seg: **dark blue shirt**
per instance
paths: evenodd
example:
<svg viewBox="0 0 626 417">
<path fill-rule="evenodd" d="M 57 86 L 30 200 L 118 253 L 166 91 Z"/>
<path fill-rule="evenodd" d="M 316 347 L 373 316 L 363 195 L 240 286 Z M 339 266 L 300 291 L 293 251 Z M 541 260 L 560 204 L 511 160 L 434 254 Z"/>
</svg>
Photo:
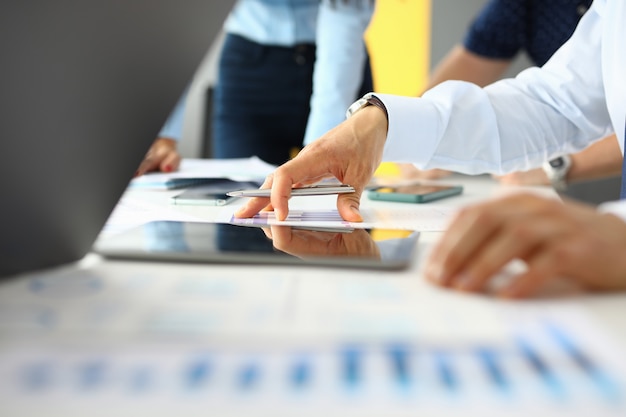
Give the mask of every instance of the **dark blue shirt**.
<svg viewBox="0 0 626 417">
<path fill-rule="evenodd" d="M 464 40 L 464 46 L 470 51 L 481 56 L 498 59 L 511 59 L 519 52 L 524 50 L 535 65 L 542 66 L 562 44 L 566 42 L 574 31 L 579 20 L 591 5 L 592 0 L 490 0 L 473 22 Z"/>
</svg>

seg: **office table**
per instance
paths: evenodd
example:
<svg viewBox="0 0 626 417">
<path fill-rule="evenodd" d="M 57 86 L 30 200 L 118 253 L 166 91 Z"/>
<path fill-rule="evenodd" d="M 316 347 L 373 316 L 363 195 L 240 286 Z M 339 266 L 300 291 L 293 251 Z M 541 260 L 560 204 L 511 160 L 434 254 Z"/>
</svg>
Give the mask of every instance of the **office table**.
<svg viewBox="0 0 626 417">
<path fill-rule="evenodd" d="M 384 416 L 425 414 L 429 416 L 482 415 L 626 415 L 626 372 L 623 359 L 626 353 L 625 294 L 591 295 L 563 285 L 533 300 L 515 302 L 499 300 L 487 295 L 468 295 L 432 286 L 419 276 L 423 259 L 442 232 L 421 232 L 414 263 L 407 270 L 388 272 L 320 267 L 199 264 L 105 260 L 93 253 L 75 264 L 20 276 L 0 284 L 0 415 L 157 415 L 299 415 Z M 523 189 L 501 186 L 487 177 L 452 176 L 438 182 L 465 185 L 464 195 L 436 202 L 449 207 L 459 207 Z M 168 199 L 179 191 L 128 191 L 126 196 L 206 221 L 214 220 L 221 207 L 171 206 Z M 363 209 L 414 210 L 414 205 L 364 200 Z M 524 190 L 557 197 L 552 188 L 530 187 Z M 294 207 L 307 201 L 292 199 Z"/>
</svg>

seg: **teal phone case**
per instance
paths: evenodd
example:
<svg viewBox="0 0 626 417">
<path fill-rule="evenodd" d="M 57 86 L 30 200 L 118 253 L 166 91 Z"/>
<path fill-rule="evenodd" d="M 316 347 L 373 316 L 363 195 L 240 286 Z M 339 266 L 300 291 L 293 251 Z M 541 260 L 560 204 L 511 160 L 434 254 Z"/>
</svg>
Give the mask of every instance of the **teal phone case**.
<svg viewBox="0 0 626 417">
<path fill-rule="evenodd" d="M 425 203 L 441 199 L 452 196 L 461 194 L 463 190 L 463 186 L 451 186 L 436 191 L 419 194 L 414 194 L 391 192 L 380 192 L 376 189 L 368 191 L 368 198 L 372 200 L 413 203 Z M 390 188 L 388 187 L 380 187 L 383 188 Z"/>
</svg>

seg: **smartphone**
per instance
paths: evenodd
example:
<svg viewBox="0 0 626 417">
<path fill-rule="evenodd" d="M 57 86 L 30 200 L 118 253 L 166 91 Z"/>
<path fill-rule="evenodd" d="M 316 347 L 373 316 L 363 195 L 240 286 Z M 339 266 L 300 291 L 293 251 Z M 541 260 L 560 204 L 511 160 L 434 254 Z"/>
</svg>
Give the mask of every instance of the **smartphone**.
<svg viewBox="0 0 626 417">
<path fill-rule="evenodd" d="M 208 183 L 187 188 L 182 192 L 174 196 L 170 200 L 171 204 L 180 205 L 194 205 L 217 206 L 223 206 L 233 199 L 227 195 L 228 191 L 241 187 L 257 187 L 261 184 L 253 181 L 236 181 L 224 178 L 211 179 Z"/>
<path fill-rule="evenodd" d="M 411 185 L 378 187 L 368 192 L 368 199 L 375 200 L 414 203 L 424 203 L 437 200 L 447 197 L 461 194 L 463 190 L 462 186 L 431 185 L 419 184 L 413 184 Z"/>
<path fill-rule="evenodd" d="M 296 188 L 292 188 L 291 195 L 296 196 L 325 195 L 335 194 L 350 193 L 355 191 L 352 186 L 345 184 L 339 184 L 335 185 L 318 185 Z M 269 197 L 271 193 L 271 188 L 259 189 L 237 190 L 226 193 L 233 197 Z"/>
<path fill-rule="evenodd" d="M 228 204 L 233 198 L 222 192 L 217 192 L 191 188 L 171 198 L 171 204 L 180 205 L 194 205 L 217 206 L 222 206 Z"/>
</svg>

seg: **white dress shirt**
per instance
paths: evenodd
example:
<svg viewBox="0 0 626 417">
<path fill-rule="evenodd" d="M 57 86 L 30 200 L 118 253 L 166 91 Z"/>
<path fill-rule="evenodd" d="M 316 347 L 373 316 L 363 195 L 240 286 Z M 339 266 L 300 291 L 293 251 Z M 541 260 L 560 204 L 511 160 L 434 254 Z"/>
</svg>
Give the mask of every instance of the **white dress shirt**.
<svg viewBox="0 0 626 417">
<path fill-rule="evenodd" d="M 501 174 L 538 167 L 545 161 L 563 154 L 570 154 L 581 150 L 593 142 L 615 132 L 623 152 L 626 108 L 626 0 L 595 0 L 568 42 L 564 44 L 542 68 L 529 68 L 513 79 L 502 80 L 482 89 L 470 83 L 458 81 L 448 81 L 428 91 L 420 98 L 414 98 L 377 94 L 387 108 L 389 117 L 388 135 L 383 157 L 384 161 L 411 162 L 422 169 L 443 168 L 468 174 L 489 173 Z M 622 210 L 626 219 L 626 204 L 613 204 L 611 210 Z"/>
</svg>

